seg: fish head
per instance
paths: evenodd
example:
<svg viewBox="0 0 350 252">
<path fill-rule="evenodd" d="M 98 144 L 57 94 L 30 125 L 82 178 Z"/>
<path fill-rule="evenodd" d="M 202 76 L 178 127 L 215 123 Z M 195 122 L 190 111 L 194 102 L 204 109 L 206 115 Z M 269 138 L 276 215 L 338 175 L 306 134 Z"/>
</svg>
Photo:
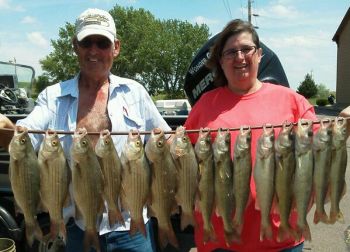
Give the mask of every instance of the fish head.
<svg viewBox="0 0 350 252">
<path fill-rule="evenodd" d="M 109 154 L 113 151 L 114 145 L 113 140 L 111 136 L 110 131 L 107 129 L 106 129 L 102 131 L 101 130 L 100 135 L 95 147 L 95 151 L 98 156 L 103 157 Z"/>
<path fill-rule="evenodd" d="M 72 154 L 76 156 L 80 155 L 83 156 L 87 153 L 92 149 L 90 139 L 88 138 L 87 131 L 85 128 L 79 128 L 74 132 L 73 139 L 72 148 L 71 150 Z"/>
<path fill-rule="evenodd" d="M 332 127 L 331 120 L 329 119 L 322 119 L 320 122 L 320 127 L 317 132 L 314 136 L 314 143 L 316 138 L 316 142 L 318 142 L 323 145 L 327 145 L 331 143 L 332 135 L 332 130 L 331 125 Z"/>
<path fill-rule="evenodd" d="M 60 143 L 59 138 L 57 132 L 48 130 L 45 134 L 44 145 L 45 143 L 45 149 L 48 151 L 53 152 L 57 151 L 60 146 Z"/>
<path fill-rule="evenodd" d="M 23 158 L 26 156 L 27 150 L 29 147 L 33 148 L 28 134 L 28 130 L 25 128 L 20 126 L 16 126 L 15 128 L 14 135 L 10 143 L 9 147 L 9 151 L 10 155 L 13 159 L 18 160 Z"/>
<path fill-rule="evenodd" d="M 303 119 L 299 119 L 296 131 L 296 138 L 300 144 L 305 145 L 311 145 L 312 143 L 313 131 L 312 126 L 312 122 L 311 120 Z"/>
<path fill-rule="evenodd" d="M 243 124 L 240 128 L 240 131 L 237 137 L 237 146 L 242 149 L 246 149 L 250 148 L 251 142 L 251 130 L 250 126 L 243 126 Z"/>
<path fill-rule="evenodd" d="M 153 139 L 155 147 L 159 149 L 163 149 L 165 147 L 166 143 L 165 135 L 163 130 L 159 128 L 154 128 L 151 133 L 151 138 Z"/>
<path fill-rule="evenodd" d="M 335 146 L 335 147 L 343 145 L 347 138 L 347 120 L 344 118 L 340 117 L 336 117 L 332 126 L 333 141 L 332 142 L 333 146 Z"/>
<path fill-rule="evenodd" d="M 126 144 L 124 150 L 124 152 L 128 160 L 135 160 L 140 158 L 143 154 L 143 144 L 139 131 L 135 130 L 130 130 Z"/>
<path fill-rule="evenodd" d="M 275 143 L 276 147 L 276 149 L 282 150 L 282 149 L 287 151 L 294 147 L 294 138 L 295 140 L 294 134 L 294 130 L 293 132 L 294 127 L 292 123 L 286 121 L 286 122 L 283 123 L 282 128 L 282 129 L 278 135 L 277 139 Z"/>
<path fill-rule="evenodd" d="M 210 130 L 207 128 L 200 128 L 199 136 L 196 143 L 195 148 L 197 154 L 200 155 L 205 155 L 211 151 L 211 137 Z"/>
<path fill-rule="evenodd" d="M 216 150 L 219 152 L 226 152 L 230 151 L 231 137 L 229 130 L 230 129 L 223 129 L 219 128 L 217 134 L 217 135 L 214 141 Z"/>
<path fill-rule="evenodd" d="M 175 137 L 172 144 L 171 148 L 171 152 L 176 156 L 178 157 L 183 156 L 189 153 L 190 145 L 192 144 L 186 132 L 185 127 L 181 126 L 178 126 L 176 129 L 175 133 Z"/>
<path fill-rule="evenodd" d="M 151 134 L 146 144 L 145 149 L 147 157 L 151 160 L 154 160 L 161 157 L 167 145 L 166 139 L 164 133 L 164 131 L 159 128 L 154 128 L 151 132 Z"/>
<path fill-rule="evenodd" d="M 272 125 L 264 124 L 263 127 L 263 131 L 261 135 L 258 140 L 257 152 L 259 155 L 259 156 L 264 158 L 268 156 L 272 153 L 273 153 L 274 148 L 274 129 Z"/>
</svg>

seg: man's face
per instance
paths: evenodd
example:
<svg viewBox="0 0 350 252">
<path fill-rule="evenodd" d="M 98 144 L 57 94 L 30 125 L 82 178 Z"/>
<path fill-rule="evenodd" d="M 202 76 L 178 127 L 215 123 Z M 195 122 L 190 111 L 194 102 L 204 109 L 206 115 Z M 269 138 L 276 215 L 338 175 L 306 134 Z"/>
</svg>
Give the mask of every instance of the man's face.
<svg viewBox="0 0 350 252">
<path fill-rule="evenodd" d="M 74 48 L 76 53 L 78 57 L 80 68 L 82 74 L 87 75 L 93 76 L 98 78 L 108 74 L 112 66 L 114 58 L 118 56 L 120 47 L 120 43 L 116 39 L 114 44 L 107 38 L 103 36 L 97 35 L 91 35 L 78 42 L 79 41 L 75 41 Z"/>
</svg>

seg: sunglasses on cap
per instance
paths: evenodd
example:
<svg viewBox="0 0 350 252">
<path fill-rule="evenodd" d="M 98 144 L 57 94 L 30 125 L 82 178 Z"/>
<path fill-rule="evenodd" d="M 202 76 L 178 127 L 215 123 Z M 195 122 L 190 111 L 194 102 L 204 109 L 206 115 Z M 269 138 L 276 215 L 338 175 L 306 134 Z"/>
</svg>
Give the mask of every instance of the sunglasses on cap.
<svg viewBox="0 0 350 252">
<path fill-rule="evenodd" d="M 110 40 L 106 38 L 102 38 L 94 39 L 90 38 L 86 38 L 78 42 L 79 47 L 87 49 L 92 47 L 95 44 L 98 48 L 103 50 L 109 48 L 110 48 L 111 44 L 112 44 Z"/>
</svg>

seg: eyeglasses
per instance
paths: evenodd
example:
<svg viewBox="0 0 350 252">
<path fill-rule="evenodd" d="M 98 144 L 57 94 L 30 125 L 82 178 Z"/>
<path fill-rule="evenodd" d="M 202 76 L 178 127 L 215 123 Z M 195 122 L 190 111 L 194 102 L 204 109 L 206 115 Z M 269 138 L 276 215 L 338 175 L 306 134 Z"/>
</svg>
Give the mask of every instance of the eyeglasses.
<svg viewBox="0 0 350 252">
<path fill-rule="evenodd" d="M 99 49 L 104 50 L 108 48 L 110 48 L 111 44 L 112 44 L 110 40 L 106 38 L 96 39 L 86 38 L 81 41 L 78 41 L 78 45 L 83 48 L 86 49 L 90 48 L 95 44 Z"/>
<path fill-rule="evenodd" d="M 246 56 L 251 56 L 256 52 L 257 48 L 256 46 L 245 46 L 240 49 L 235 49 L 233 48 L 225 50 L 222 54 L 222 57 L 225 59 L 231 59 L 235 58 L 238 54 L 240 52 L 244 55 L 242 56 L 248 57 Z"/>
</svg>

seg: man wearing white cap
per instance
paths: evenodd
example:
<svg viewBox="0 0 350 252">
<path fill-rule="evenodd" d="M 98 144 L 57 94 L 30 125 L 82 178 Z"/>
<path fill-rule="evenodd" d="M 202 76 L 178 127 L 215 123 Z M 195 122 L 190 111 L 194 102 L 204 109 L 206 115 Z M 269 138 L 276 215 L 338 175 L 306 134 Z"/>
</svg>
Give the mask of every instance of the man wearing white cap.
<svg viewBox="0 0 350 252">
<path fill-rule="evenodd" d="M 110 73 L 115 58 L 120 54 L 120 42 L 117 38 L 114 20 L 108 12 L 97 9 L 87 9 L 77 18 L 75 34 L 73 41 L 74 50 L 78 58 L 80 68 L 80 72 L 72 79 L 58 83 L 47 88 L 39 94 L 35 108 L 25 119 L 19 120 L 16 124 L 31 129 L 44 130 L 51 129 L 67 131 L 73 131 L 77 128 L 85 127 L 89 132 L 99 132 L 105 129 L 112 131 L 129 131 L 134 128 L 143 131 L 148 131 L 158 127 L 166 131 L 171 130 L 158 111 L 147 92 L 142 85 L 132 80 L 116 76 Z M 152 226 L 147 217 L 147 212 L 145 208 L 143 214 L 146 227 L 146 237 L 139 232 L 132 236 L 129 235 L 130 223 L 130 217 L 127 211 L 122 212 L 126 225 L 117 224 L 110 228 L 107 213 L 103 213 L 103 217 L 98 230 L 99 236 L 89 237 L 86 242 L 98 251 L 139 251 L 154 251 Z M 66 241 L 67 251 L 84 251 L 84 222 L 75 216 L 74 205 L 70 206 L 64 209 L 67 236 Z M 65 135 L 60 138 L 66 157 L 70 160 L 70 148 L 72 144 L 72 135 Z M 120 154 L 128 136 L 113 136 L 115 146 L 120 156 Z M 40 134 L 32 134 L 31 139 L 34 147 L 37 151 L 44 137 Z M 13 134 L 8 132 L 0 136 L 0 145 L 7 147 Z M 0 114 L 0 127 L 9 128 L 14 128 L 13 124 L 4 116 Z M 91 136 L 92 144 L 96 144 L 98 136 Z M 64 230 L 60 233 L 65 234 Z"/>
</svg>

